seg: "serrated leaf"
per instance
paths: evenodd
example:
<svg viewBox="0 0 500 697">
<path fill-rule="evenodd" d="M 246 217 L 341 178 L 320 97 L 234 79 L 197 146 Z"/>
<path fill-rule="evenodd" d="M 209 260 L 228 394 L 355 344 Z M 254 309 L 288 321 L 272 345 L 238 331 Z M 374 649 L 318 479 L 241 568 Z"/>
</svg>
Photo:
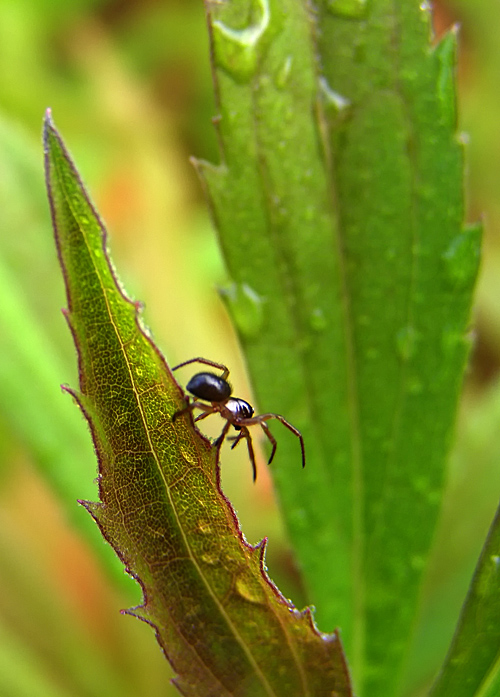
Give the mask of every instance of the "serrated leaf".
<svg viewBox="0 0 500 697">
<path fill-rule="evenodd" d="M 429 697 L 493 697 L 499 694 L 500 682 L 500 507 L 493 522 L 476 570 L 447 659 L 431 692 Z"/>
<path fill-rule="evenodd" d="M 215 448 L 195 430 L 190 413 L 172 422 L 173 415 L 185 406 L 184 396 L 159 352 L 140 322 L 139 305 L 128 300 L 110 265 L 103 224 L 93 208 L 61 140 L 48 115 L 45 126 L 46 174 L 57 245 L 68 296 L 68 319 L 79 355 L 80 391 L 72 393 L 88 420 L 99 462 L 99 503 L 84 503 L 108 540 L 143 589 L 144 604 L 128 612 L 154 625 L 159 642 L 179 677 L 175 681 L 182 694 L 193 696 L 282 696 L 350 695 L 349 680 L 338 636 L 320 635 L 314 627 L 310 611 L 298 612 L 266 577 L 264 562 L 265 542 L 251 548 L 243 539 L 234 511 L 220 490 Z"/>
<path fill-rule="evenodd" d="M 227 305 L 238 327 L 261 410 L 281 412 L 304 433 L 308 461 L 304 476 L 297 476 L 297 445 L 284 435 L 272 466 L 283 510 L 321 627 L 340 626 L 360 693 L 387 697 L 397 693 L 415 619 L 419 590 L 439 512 L 447 455 L 468 346 L 466 335 L 472 293 L 478 266 L 480 229 L 463 227 L 462 149 L 456 134 L 454 90 L 454 33 L 432 48 L 428 10 L 419 1 L 322 0 L 312 8 L 308 2 L 257 0 L 218 4 L 207 1 L 218 106 L 222 164 L 199 163 L 234 290 Z M 249 297 L 260 312 L 248 310 Z"/>
</svg>

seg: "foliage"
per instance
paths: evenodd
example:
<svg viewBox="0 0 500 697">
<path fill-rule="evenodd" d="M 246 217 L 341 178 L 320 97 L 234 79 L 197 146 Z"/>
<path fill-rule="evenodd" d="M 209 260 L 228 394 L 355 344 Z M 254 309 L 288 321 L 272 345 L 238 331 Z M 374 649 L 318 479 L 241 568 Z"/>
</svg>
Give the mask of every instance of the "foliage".
<svg viewBox="0 0 500 697">
<path fill-rule="evenodd" d="M 195 180 L 182 164 L 191 152 L 217 162 L 216 143 L 209 129 L 210 98 L 203 17 L 194 3 L 114 7 L 106 2 L 45 3 L 0 3 L 4 73 L 0 86 L 3 114 L 0 143 L 4 173 L 0 182 L 2 235 L 1 259 L 2 311 L 0 378 L 2 485 L 0 556 L 2 597 L 0 645 L 2 694 L 141 695 L 164 694 L 167 670 L 145 626 L 119 617 L 117 609 L 138 603 L 137 591 L 121 572 L 75 499 L 94 499 L 92 454 L 83 422 L 56 389 L 60 382 L 77 383 L 66 327 L 53 311 L 64 302 L 49 233 L 36 141 L 40 113 L 49 102 L 112 229 L 114 255 L 134 295 L 146 299 L 147 320 L 174 362 L 200 354 L 229 364 L 237 393 L 249 399 L 226 321 L 210 289 L 224 280 L 223 294 L 245 346 L 259 407 L 282 412 L 305 432 L 308 462 L 302 474 L 296 440 L 275 428 L 279 443 L 274 468 L 282 509 L 305 576 L 305 588 L 297 583 L 270 498 L 262 459 L 255 491 L 242 447 L 240 468 L 223 452 L 223 489 L 235 503 L 247 538 L 254 540 L 269 532 L 269 573 L 297 605 L 314 601 L 321 630 L 340 624 L 357 684 L 371 685 L 369 693 L 423 694 L 445 653 L 480 547 L 498 499 L 498 338 L 496 225 L 498 173 L 494 156 L 498 107 L 492 87 L 499 61 L 494 2 L 454 3 L 468 29 L 460 68 L 464 122 L 471 134 L 472 215 L 487 207 L 490 225 L 476 321 L 478 335 L 434 551 L 423 574 L 444 475 L 444 460 L 463 345 L 468 288 L 475 271 L 477 230 L 440 225 L 434 238 L 429 225 L 405 218 L 405 186 L 428 182 L 429 166 L 457 192 L 460 180 L 460 150 L 452 138 L 438 138 L 424 158 L 410 126 L 416 120 L 426 134 L 454 132 L 454 113 L 449 108 L 452 38 L 427 53 L 427 24 L 408 18 L 379 19 L 372 28 L 355 14 L 365 3 L 324 3 L 308 25 L 307 58 L 297 64 L 294 32 L 305 28 L 292 11 L 287 22 L 275 11 L 254 59 L 248 50 L 246 70 L 229 67 L 244 26 L 261 27 L 265 5 L 257 2 L 239 26 L 228 5 L 212 3 L 218 88 L 226 118 L 220 124 L 222 167 L 204 167 L 226 254 L 229 279 L 225 273 L 197 198 Z M 354 236 L 339 256 L 352 262 L 332 271 L 356 291 L 349 309 L 353 318 L 366 303 L 379 321 L 357 326 L 318 301 L 348 296 L 337 289 L 307 294 L 314 254 L 328 271 L 327 242 L 317 251 L 303 236 L 316 225 L 323 167 L 335 185 L 339 219 L 327 208 L 321 225 Z M 459 634 L 435 694 L 443 694 L 451 670 L 468 694 L 495 694 L 494 634 L 493 657 L 475 656 L 473 643 L 464 655 Z M 392 457 L 388 457 L 378 425 L 389 422 L 392 385 L 414 387 L 400 392 L 401 403 L 424 409 L 434 440 L 391 438 Z M 392 687 L 383 692 L 386 676 L 370 670 L 389 633 L 380 613 L 386 579 L 403 587 L 397 637 L 389 637 Z M 486 551 L 460 625 L 470 632 L 469 617 L 478 617 L 476 600 L 493 611 L 483 616 L 486 629 L 495 613 L 495 548 Z M 277 259 L 264 255 L 260 224 L 224 222 L 228 200 L 249 201 L 257 193 L 252 222 L 265 210 L 276 229 Z M 359 395 L 373 396 L 359 412 L 358 476 L 350 485 L 348 440 L 353 401 L 345 389 L 354 374 Z M 427 187 L 409 187 L 457 225 L 463 213 L 451 193 L 436 206 Z M 370 507 L 377 491 L 395 492 L 409 467 L 407 499 L 387 496 L 385 513 Z M 345 583 L 352 568 L 326 561 L 334 543 L 339 558 L 365 570 L 353 595 Z M 295 105 L 311 99 L 317 65 L 327 73 L 314 116 Z M 376 239 L 396 244 L 396 259 L 384 259 L 362 234 L 377 229 Z M 305 152 L 319 154 L 310 183 L 293 163 Z M 236 137 L 251 180 L 240 181 L 230 139 Z M 350 547 L 352 500 L 357 500 L 357 528 L 364 531 L 357 549 Z M 287 144 L 276 157 L 264 135 L 274 130 Z M 386 36 L 401 59 L 384 73 Z M 462 319 L 444 311 L 448 296 L 461 297 Z M 418 229 L 429 244 L 408 247 L 408 229 Z M 262 273 L 241 271 L 254 256 L 263 259 Z M 287 112 L 291 105 L 300 114 L 295 141 Z M 411 269 L 415 272 L 405 300 L 397 293 Z M 365 465 L 367 445 L 377 456 L 371 478 Z M 441 388 L 448 389 L 448 406 L 431 406 Z M 257 140 L 262 158 L 257 172 L 249 154 Z M 350 333 L 355 351 L 333 354 Z M 293 80 L 294 67 L 303 71 L 305 95 Z M 405 519 L 395 550 L 388 534 Z M 412 433 L 415 411 L 398 411 Z M 398 235 L 391 237 L 392 210 L 399 210 Z M 399 575 L 405 552 L 412 563 L 409 576 Z M 452 23 L 436 2 L 437 25 Z M 303 187 L 308 193 L 311 219 L 304 220 Z M 292 330 L 288 340 L 274 337 L 288 321 Z M 419 282 L 430 292 L 424 315 Z M 276 89 L 255 75 L 277 75 Z M 294 393 L 296 380 L 307 387 L 306 399 Z M 334 440 L 335 467 L 324 454 Z M 444 374 L 439 356 L 454 355 Z M 367 138 L 378 143 L 374 154 L 362 145 Z M 312 281 L 324 287 L 325 275 L 320 270 Z M 420 518 L 406 515 L 417 500 Z M 368 79 L 361 74 L 368 57 L 372 68 Z M 311 151 L 311 135 L 319 126 L 320 137 Z M 415 639 L 408 645 L 410 623 L 416 623 Z M 413 311 L 399 322 L 403 302 Z M 231 97 L 250 108 L 231 109 Z M 321 13 L 325 32 L 313 31 Z M 328 526 L 336 514 L 346 527 Z M 460 676 L 475 674 L 475 683 L 469 686 Z M 429 335 L 432 318 L 442 332 Z M 489 66 L 482 73 L 470 55 Z M 409 53 L 422 68 L 412 72 Z M 324 583 L 322 564 L 333 569 Z M 254 119 L 258 108 L 272 119 Z M 285 313 L 274 312 L 281 296 Z M 420 461 L 422 442 L 430 456 Z M 418 586 L 421 610 L 415 615 Z"/>
</svg>

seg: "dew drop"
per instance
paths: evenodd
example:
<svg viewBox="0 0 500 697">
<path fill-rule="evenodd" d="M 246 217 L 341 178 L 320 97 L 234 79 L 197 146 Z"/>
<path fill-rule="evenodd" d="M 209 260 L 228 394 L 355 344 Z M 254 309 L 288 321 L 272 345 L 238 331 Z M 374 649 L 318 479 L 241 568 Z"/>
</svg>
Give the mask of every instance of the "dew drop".
<svg viewBox="0 0 500 697">
<path fill-rule="evenodd" d="M 353 18 L 359 18 L 363 16 L 367 8 L 368 0 L 326 0 L 326 4 L 328 9 L 331 13 L 342 17 Z"/>
<path fill-rule="evenodd" d="M 377 348 L 373 347 L 369 347 L 365 352 L 365 359 L 368 361 L 376 360 L 380 356 L 380 352 Z"/>
<path fill-rule="evenodd" d="M 293 61 L 292 56 L 288 56 L 285 60 L 281 68 L 277 73 L 275 82 L 278 89 L 284 89 L 288 82 L 291 74 L 291 70 Z"/>
<path fill-rule="evenodd" d="M 414 376 L 407 380 L 406 386 L 406 390 L 409 395 L 417 396 L 423 392 L 423 384 L 421 380 Z"/>
<path fill-rule="evenodd" d="M 451 243 L 442 256 L 445 267 L 446 276 L 454 288 L 465 288 L 474 281 L 477 271 L 479 261 L 480 247 L 480 228 L 476 225 L 472 225 L 465 228 Z"/>
<path fill-rule="evenodd" d="M 323 310 L 320 308 L 315 308 L 311 314 L 309 319 L 311 328 L 316 332 L 320 332 L 324 331 L 327 327 L 328 323 L 324 314 Z"/>
<path fill-rule="evenodd" d="M 259 14 L 259 19 L 254 23 L 240 29 L 231 28 L 219 20 L 213 22 L 214 57 L 217 65 L 234 77 L 238 82 L 248 82 L 256 72 L 261 50 L 262 40 L 269 26 L 270 20 L 269 0 L 253 0 L 252 4 Z"/>
<path fill-rule="evenodd" d="M 320 94 L 323 99 L 323 104 L 329 114 L 337 119 L 346 118 L 350 112 L 351 102 L 345 97 L 331 88 L 327 81 L 324 77 L 319 78 Z"/>
<path fill-rule="evenodd" d="M 239 331 L 247 338 L 255 338 L 259 333 L 262 327 L 264 319 L 264 301 L 251 287 L 246 284 L 232 283 L 219 289 L 219 293 Z"/>
<path fill-rule="evenodd" d="M 450 328 L 445 328 L 442 333 L 441 340 L 442 351 L 446 358 L 450 360 L 456 356 L 457 350 L 462 349 L 464 345 L 464 338 L 461 332 L 457 332 L 456 329 Z"/>
<path fill-rule="evenodd" d="M 429 487 L 429 482 L 428 477 L 421 475 L 423 476 L 416 477 L 412 480 L 412 484 L 415 491 L 420 494 L 425 494 Z"/>
<path fill-rule="evenodd" d="M 410 565 L 412 569 L 416 571 L 420 571 L 424 569 L 426 565 L 426 559 L 424 556 L 420 555 L 413 555 L 410 559 Z"/>
<path fill-rule="evenodd" d="M 193 447 L 188 447 L 184 444 L 183 440 L 179 441 L 179 446 L 183 457 L 186 463 L 190 465 L 195 467 L 199 467 L 199 461 L 196 453 Z"/>
<path fill-rule="evenodd" d="M 252 579 L 248 580 L 242 576 L 241 576 L 236 579 L 235 587 L 237 592 L 241 597 L 250 602 L 256 604 L 261 604 L 265 602 L 265 597 L 262 589 L 259 584 Z"/>
<path fill-rule="evenodd" d="M 200 558 L 204 563 L 208 565 L 213 566 L 217 565 L 220 561 L 220 557 L 219 554 L 215 553 L 205 552 L 207 553 L 201 553 Z"/>
<path fill-rule="evenodd" d="M 197 525 L 196 529 L 196 533 L 197 532 L 204 535 L 212 535 L 214 534 L 214 530 L 212 525 L 209 521 L 205 520 L 200 520 Z"/>
<path fill-rule="evenodd" d="M 400 357 L 403 361 L 407 361 L 414 356 L 418 339 L 418 334 L 414 327 L 410 325 L 404 327 L 397 333 L 396 340 L 397 351 Z"/>
</svg>

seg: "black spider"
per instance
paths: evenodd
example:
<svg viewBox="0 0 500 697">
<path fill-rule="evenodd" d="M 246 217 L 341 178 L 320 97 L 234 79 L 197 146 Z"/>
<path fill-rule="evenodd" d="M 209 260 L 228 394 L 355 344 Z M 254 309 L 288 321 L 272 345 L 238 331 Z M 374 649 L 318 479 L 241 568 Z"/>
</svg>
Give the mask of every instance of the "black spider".
<svg viewBox="0 0 500 697">
<path fill-rule="evenodd" d="M 302 456 L 302 466 L 305 467 L 305 451 L 303 439 L 301 433 L 281 415 L 270 413 L 254 416 L 254 408 L 243 399 L 231 397 L 232 389 L 228 382 L 229 370 L 226 366 L 203 358 L 198 357 L 186 361 L 176 366 L 174 370 L 195 362 L 210 366 L 222 371 L 221 377 L 208 371 L 195 374 L 188 383 L 186 388 L 196 399 L 185 408 L 173 415 L 173 420 L 183 413 L 199 408 L 203 413 L 194 418 L 196 422 L 201 420 L 214 413 L 218 413 L 227 421 L 216 443 L 220 447 L 232 425 L 239 434 L 230 438 L 234 441 L 231 447 L 233 448 L 245 437 L 253 471 L 254 482 L 257 475 L 255 458 L 249 426 L 259 424 L 271 443 L 272 449 L 268 464 L 272 463 L 277 447 L 277 443 L 266 422 L 272 419 L 278 420 L 294 434 L 299 438 Z"/>
</svg>

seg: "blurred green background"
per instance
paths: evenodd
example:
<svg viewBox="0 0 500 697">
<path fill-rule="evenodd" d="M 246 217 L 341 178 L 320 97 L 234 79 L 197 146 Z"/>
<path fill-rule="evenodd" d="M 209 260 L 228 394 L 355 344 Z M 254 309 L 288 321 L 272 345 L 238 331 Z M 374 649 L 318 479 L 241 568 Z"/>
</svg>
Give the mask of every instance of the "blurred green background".
<svg viewBox="0 0 500 697">
<path fill-rule="evenodd" d="M 76 498 L 96 497 L 96 467 L 85 423 L 59 384 L 77 385 L 76 361 L 69 332 L 59 309 L 65 305 L 63 282 L 58 269 L 43 181 L 41 122 L 48 106 L 109 229 L 112 255 L 130 295 L 145 302 L 145 319 L 171 365 L 199 355 L 228 364 L 236 395 L 252 400 L 237 342 L 216 290 L 226 279 L 201 189 L 189 156 L 219 161 L 212 119 L 215 113 L 203 3 L 193 0 L 0 0 L 0 697 L 86 697 L 178 694 L 167 683 L 171 673 L 148 626 L 119 614 L 119 610 L 141 602 L 138 587 L 124 575 Z M 417 695 L 441 661 L 500 491 L 500 302 L 500 201 L 498 196 L 500 177 L 500 6 L 496 0 L 434 2 L 437 35 L 458 21 L 461 25 L 459 65 L 460 133 L 467 133 L 469 220 L 484 216 L 486 227 L 483 262 L 473 318 L 474 348 L 459 416 L 442 528 L 423 594 L 422 611 L 407 679 L 407 694 Z M 299 607 L 306 602 L 281 523 L 264 459 L 259 453 L 259 479 L 254 487 L 245 448 L 223 452 L 223 486 L 238 511 L 246 537 L 253 543 L 268 534 L 270 574 Z M 206 433 L 217 434 L 220 425 L 207 421 Z M 183 383 L 191 371 L 180 374 Z"/>
</svg>

